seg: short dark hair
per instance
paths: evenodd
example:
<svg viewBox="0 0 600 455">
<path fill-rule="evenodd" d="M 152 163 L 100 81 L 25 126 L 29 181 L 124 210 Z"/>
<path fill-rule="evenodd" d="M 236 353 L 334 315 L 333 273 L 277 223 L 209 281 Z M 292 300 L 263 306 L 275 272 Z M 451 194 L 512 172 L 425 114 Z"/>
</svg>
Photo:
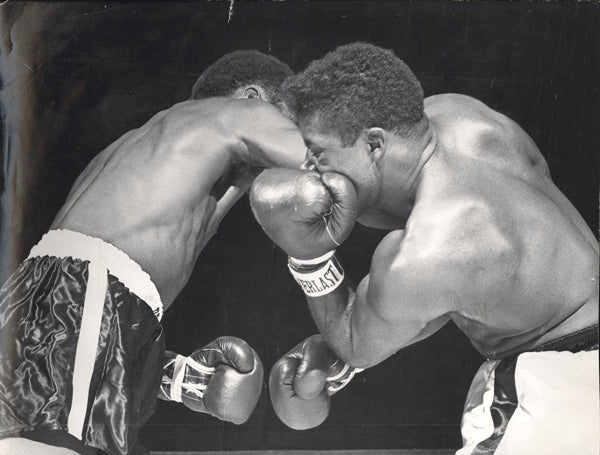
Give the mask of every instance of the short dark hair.
<svg viewBox="0 0 600 455">
<path fill-rule="evenodd" d="M 402 134 L 408 134 L 412 129 L 424 116 L 423 93 L 421 85 L 408 66 L 391 51 L 371 44 L 358 42 L 340 46 L 320 59 L 312 62 L 305 70 L 286 79 L 282 88 L 288 106 L 294 110 L 298 118 L 305 118 L 318 113 L 324 126 L 339 134 L 344 146 L 353 144 L 364 129 L 372 127 L 379 127 Z"/>
<path fill-rule="evenodd" d="M 265 54 L 255 50 L 238 50 L 224 55 L 206 69 L 196 81 L 192 89 L 191 98 L 196 99 L 217 96 L 230 96 L 239 88 L 247 85 L 256 84 L 261 86 L 271 98 L 278 97 L 280 86 L 284 79 L 293 74 L 290 67 L 273 56 Z"/>
</svg>

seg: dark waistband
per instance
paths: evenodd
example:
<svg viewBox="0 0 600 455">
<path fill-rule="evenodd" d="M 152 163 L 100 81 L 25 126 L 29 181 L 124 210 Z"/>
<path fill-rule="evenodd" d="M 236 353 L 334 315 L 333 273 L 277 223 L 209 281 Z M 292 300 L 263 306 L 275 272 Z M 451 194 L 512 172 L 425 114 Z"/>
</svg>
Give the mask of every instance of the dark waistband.
<svg viewBox="0 0 600 455">
<path fill-rule="evenodd" d="M 577 352 L 598 349 L 599 345 L 599 325 L 597 324 L 545 343 L 531 350 L 535 352 L 546 351 L 564 351 Z"/>
<path fill-rule="evenodd" d="M 487 357 L 491 360 L 509 359 L 515 359 L 521 354 L 527 352 L 562 351 L 576 352 L 593 350 L 599 348 L 599 325 L 597 324 L 563 336 L 545 343 L 536 347 L 527 349 L 517 348 L 495 356 Z"/>
</svg>

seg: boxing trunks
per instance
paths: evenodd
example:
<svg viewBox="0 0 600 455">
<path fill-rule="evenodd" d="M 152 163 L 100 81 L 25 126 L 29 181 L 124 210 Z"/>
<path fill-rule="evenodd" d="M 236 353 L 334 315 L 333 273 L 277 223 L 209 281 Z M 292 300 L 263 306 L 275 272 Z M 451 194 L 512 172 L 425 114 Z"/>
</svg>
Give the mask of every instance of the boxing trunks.
<svg viewBox="0 0 600 455">
<path fill-rule="evenodd" d="M 468 393 L 461 426 L 464 446 L 455 455 L 539 455 L 563 455 L 567 454 L 588 455 L 598 455 L 600 442 L 598 429 L 600 425 L 599 391 L 598 330 L 597 325 L 538 347 L 534 352 L 517 353 L 501 359 L 486 361 L 476 374 Z"/>
<path fill-rule="evenodd" d="M 47 233 L 0 290 L 0 438 L 21 437 L 56 446 L 66 447 L 83 454 L 107 453 L 114 455 L 137 453 L 137 431 L 154 410 L 162 375 L 162 364 L 165 346 L 160 321 L 162 306 L 158 291 L 146 273 L 124 253 L 106 242 L 71 231 L 60 230 Z"/>
</svg>

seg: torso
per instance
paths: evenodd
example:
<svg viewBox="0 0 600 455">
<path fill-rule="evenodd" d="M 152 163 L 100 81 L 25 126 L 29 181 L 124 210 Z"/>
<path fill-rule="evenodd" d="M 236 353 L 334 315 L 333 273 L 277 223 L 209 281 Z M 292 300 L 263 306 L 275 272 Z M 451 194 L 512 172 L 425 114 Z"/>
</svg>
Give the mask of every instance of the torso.
<svg viewBox="0 0 600 455">
<path fill-rule="evenodd" d="M 414 209 L 407 223 L 402 253 L 430 261 L 429 282 L 419 285 L 441 287 L 445 301 L 438 303 L 447 309 L 449 316 L 470 339 L 478 350 L 486 356 L 496 356 L 515 349 L 531 349 L 543 343 L 598 323 L 598 243 L 586 223 L 550 179 L 544 159 L 531 139 L 518 125 L 474 99 L 458 95 L 440 95 L 426 100 L 426 111 L 438 142 L 436 151 L 423 170 Z"/>
<path fill-rule="evenodd" d="M 215 113 L 218 106 L 208 103 L 201 110 L 196 102 L 189 105 L 188 109 L 180 107 L 159 113 L 144 126 L 125 135 L 95 158 L 75 184 L 65 204 L 55 219 L 52 228 L 70 229 L 110 242 L 130 256 L 150 275 L 163 299 L 163 304 L 166 308 L 187 282 L 199 253 L 216 231 L 219 220 L 213 219 L 218 198 L 211 194 L 211 188 L 230 166 L 231 157 L 228 151 L 234 138 L 230 137 L 216 119 Z"/>
</svg>

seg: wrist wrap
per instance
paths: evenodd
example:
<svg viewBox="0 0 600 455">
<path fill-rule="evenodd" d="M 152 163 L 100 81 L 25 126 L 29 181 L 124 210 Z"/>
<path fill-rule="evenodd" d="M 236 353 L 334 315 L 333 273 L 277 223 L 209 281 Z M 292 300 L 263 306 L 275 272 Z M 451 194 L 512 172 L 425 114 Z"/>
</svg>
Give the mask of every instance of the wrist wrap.
<svg viewBox="0 0 600 455">
<path fill-rule="evenodd" d="M 352 379 L 356 373 L 363 371 L 363 369 L 359 368 L 355 368 L 351 367 L 347 364 L 338 359 L 332 366 L 333 369 L 342 362 L 343 364 L 342 369 L 337 373 L 327 378 L 327 390 L 330 396 L 334 394 L 346 386 Z"/>
</svg>

